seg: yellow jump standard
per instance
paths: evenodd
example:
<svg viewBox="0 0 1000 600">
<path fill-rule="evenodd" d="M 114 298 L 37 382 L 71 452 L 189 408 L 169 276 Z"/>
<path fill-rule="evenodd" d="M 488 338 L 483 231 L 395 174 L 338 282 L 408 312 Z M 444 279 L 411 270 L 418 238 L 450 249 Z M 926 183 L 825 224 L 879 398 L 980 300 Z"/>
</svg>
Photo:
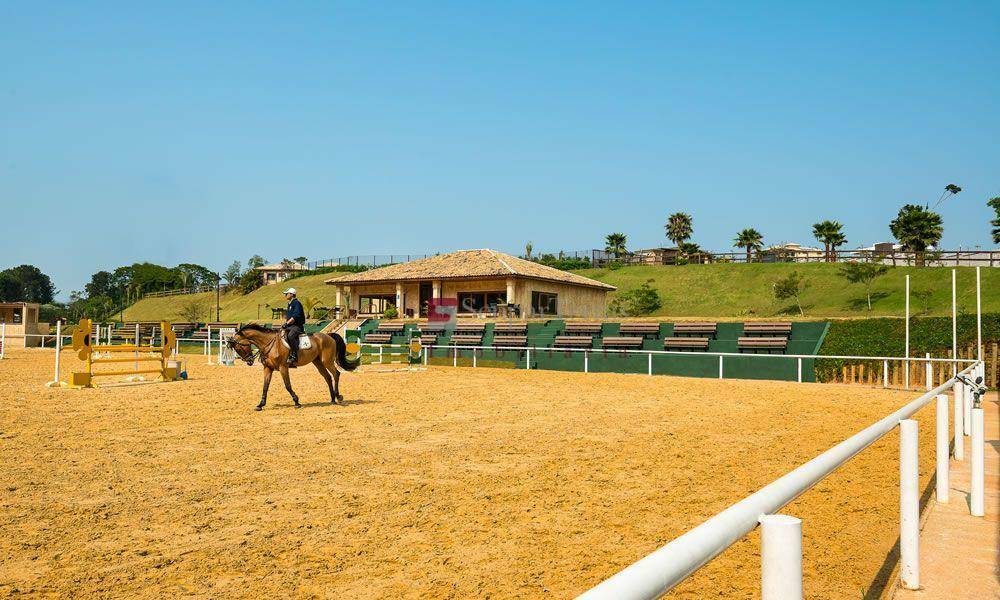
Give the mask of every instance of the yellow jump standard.
<svg viewBox="0 0 1000 600">
<path fill-rule="evenodd" d="M 172 381 L 178 379 L 177 368 L 168 366 L 168 361 L 176 341 L 176 335 L 168 322 L 160 322 L 162 344 L 158 346 L 143 346 L 139 344 L 107 345 L 94 344 L 92 338 L 93 327 L 90 319 L 82 319 L 72 337 L 72 348 L 86 364 L 86 371 L 72 373 L 71 387 L 94 387 L 93 377 L 153 374 L 159 374 L 164 381 Z M 93 365 L 105 363 L 138 363 L 140 362 L 160 362 L 159 368 L 145 368 L 123 369 L 108 371 L 93 371 Z M 94 356 L 94 353 L 107 354 L 128 352 L 137 356 L 119 357 L 106 357 Z"/>
</svg>

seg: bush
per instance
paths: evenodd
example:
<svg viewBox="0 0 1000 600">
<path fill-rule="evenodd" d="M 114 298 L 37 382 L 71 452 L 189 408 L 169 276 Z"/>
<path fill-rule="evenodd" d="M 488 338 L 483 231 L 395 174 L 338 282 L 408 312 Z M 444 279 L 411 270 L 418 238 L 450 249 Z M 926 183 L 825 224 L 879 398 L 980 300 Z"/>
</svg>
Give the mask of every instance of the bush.
<svg viewBox="0 0 1000 600">
<path fill-rule="evenodd" d="M 616 315 L 627 316 L 639 316 L 648 315 L 659 309 L 662 305 L 658 292 L 649 285 L 655 280 L 649 279 L 639 287 L 625 292 L 619 293 L 609 306 L 609 311 Z"/>
<path fill-rule="evenodd" d="M 819 353 L 823 355 L 868 356 L 903 356 L 905 347 L 905 320 L 892 318 L 875 318 L 869 319 L 832 321 Z M 914 357 L 924 356 L 928 352 L 937 357 L 947 356 L 952 346 L 950 317 L 920 317 L 911 319 L 910 336 L 910 354 Z M 971 314 L 960 314 L 957 324 L 959 350 L 976 341 L 976 316 Z M 1000 313 L 983 314 L 983 345 L 1000 341 Z M 829 359 L 817 359 L 816 364 L 817 377 L 823 382 L 850 361 Z"/>
<path fill-rule="evenodd" d="M 399 314 L 395 306 L 389 305 L 385 310 L 382 316 L 386 319 L 393 319 L 398 318 Z"/>
</svg>

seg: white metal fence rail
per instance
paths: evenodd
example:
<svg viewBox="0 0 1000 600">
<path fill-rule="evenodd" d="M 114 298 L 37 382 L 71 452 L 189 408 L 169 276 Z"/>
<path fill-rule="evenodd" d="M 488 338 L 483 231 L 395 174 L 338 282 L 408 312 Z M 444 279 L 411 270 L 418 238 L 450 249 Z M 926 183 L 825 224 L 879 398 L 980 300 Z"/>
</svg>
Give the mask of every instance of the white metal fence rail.
<svg viewBox="0 0 1000 600">
<path fill-rule="evenodd" d="M 971 390 L 956 386 L 953 378 L 749 496 L 738 502 L 581 595 L 582 600 L 642 600 L 660 597 L 762 523 L 762 593 L 764 600 L 801 598 L 801 524 L 795 520 L 769 518 L 860 452 L 900 425 L 901 579 L 905 588 L 919 587 L 918 555 L 919 495 L 917 475 L 917 423 L 909 418 L 939 395 L 955 387 L 955 405 L 971 406 Z M 945 395 L 943 415 L 939 412 L 937 422 L 938 484 L 947 487 L 947 462 L 948 410 Z M 982 457 L 973 456 L 980 464 L 973 464 L 972 513 L 975 517 L 982 501 Z M 983 446 L 982 409 L 978 408 L 976 431 L 972 432 L 972 445 Z M 983 363 L 979 362 L 962 370 L 961 375 L 981 376 Z M 956 422 L 956 440 L 963 426 Z"/>
</svg>

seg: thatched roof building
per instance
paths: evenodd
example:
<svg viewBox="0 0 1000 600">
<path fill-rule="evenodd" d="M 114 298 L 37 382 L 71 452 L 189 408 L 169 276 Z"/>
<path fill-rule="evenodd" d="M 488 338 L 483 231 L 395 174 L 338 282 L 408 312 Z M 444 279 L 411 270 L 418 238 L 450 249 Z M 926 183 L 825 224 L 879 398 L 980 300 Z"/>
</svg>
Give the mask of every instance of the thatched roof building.
<svg viewBox="0 0 1000 600">
<path fill-rule="evenodd" d="M 617 288 L 598 281 L 488 249 L 454 252 L 356 273 L 342 275 L 325 281 L 338 287 L 338 305 L 342 305 L 345 295 L 350 294 L 350 309 L 360 314 L 381 314 L 389 305 L 402 308 L 402 315 L 413 316 L 426 314 L 427 302 L 437 298 L 453 298 L 457 301 L 459 315 L 507 313 L 509 309 L 523 316 L 604 316 L 606 293 Z"/>
</svg>

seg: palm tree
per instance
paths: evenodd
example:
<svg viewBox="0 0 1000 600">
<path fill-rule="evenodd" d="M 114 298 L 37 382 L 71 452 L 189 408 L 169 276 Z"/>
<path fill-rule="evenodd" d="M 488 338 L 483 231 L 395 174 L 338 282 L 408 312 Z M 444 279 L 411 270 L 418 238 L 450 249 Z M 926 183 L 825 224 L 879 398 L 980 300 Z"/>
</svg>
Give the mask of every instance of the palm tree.
<svg viewBox="0 0 1000 600">
<path fill-rule="evenodd" d="M 688 213 L 678 212 L 669 216 L 667 224 L 665 225 L 666 233 L 666 237 L 674 243 L 679 249 L 684 242 L 691 238 L 693 231 L 692 218 Z"/>
<path fill-rule="evenodd" d="M 816 239 L 824 244 L 825 254 L 827 262 L 833 262 L 836 248 L 847 242 L 846 236 L 842 233 L 842 224 L 836 221 L 826 220 L 813 225 L 813 234 Z"/>
<path fill-rule="evenodd" d="M 734 247 L 746 248 L 747 262 L 751 262 L 751 253 L 755 251 L 760 251 L 763 246 L 763 235 L 754 228 L 746 228 L 740 231 L 734 241 Z"/>
<path fill-rule="evenodd" d="M 619 258 L 623 255 L 627 253 L 626 245 L 627 241 L 627 236 L 622 233 L 613 233 L 606 236 L 606 244 L 605 251 L 612 254 L 615 258 Z"/>
<path fill-rule="evenodd" d="M 890 231 L 903 247 L 904 251 L 911 251 L 915 253 L 917 266 L 924 266 L 924 254 L 928 247 L 937 245 L 943 234 L 943 226 L 941 216 L 918 205 L 908 204 L 901 208 L 896 218 L 890 222 Z"/>
</svg>

